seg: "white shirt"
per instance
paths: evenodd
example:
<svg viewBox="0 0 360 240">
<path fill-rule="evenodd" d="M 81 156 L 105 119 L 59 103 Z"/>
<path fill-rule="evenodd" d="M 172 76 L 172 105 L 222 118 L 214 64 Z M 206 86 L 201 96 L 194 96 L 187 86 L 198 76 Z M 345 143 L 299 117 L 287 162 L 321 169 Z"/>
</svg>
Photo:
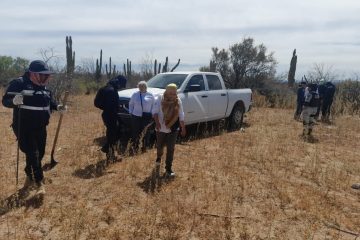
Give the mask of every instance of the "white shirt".
<svg viewBox="0 0 360 240">
<path fill-rule="evenodd" d="M 154 114 L 152 115 L 158 114 L 159 121 L 161 126 L 160 131 L 160 132 L 169 133 L 171 132 L 171 129 L 167 128 L 165 124 L 163 111 L 161 106 L 162 96 L 159 96 L 155 101 L 152 113 Z M 181 101 L 179 98 L 179 119 L 180 121 L 184 121 L 184 115 L 183 106 Z"/>
<path fill-rule="evenodd" d="M 141 117 L 143 113 L 151 113 L 153 108 L 154 101 L 154 97 L 153 94 L 149 93 L 150 92 L 142 93 L 139 91 L 137 92 L 135 92 L 132 96 L 129 103 L 129 113 L 133 115 Z"/>
</svg>

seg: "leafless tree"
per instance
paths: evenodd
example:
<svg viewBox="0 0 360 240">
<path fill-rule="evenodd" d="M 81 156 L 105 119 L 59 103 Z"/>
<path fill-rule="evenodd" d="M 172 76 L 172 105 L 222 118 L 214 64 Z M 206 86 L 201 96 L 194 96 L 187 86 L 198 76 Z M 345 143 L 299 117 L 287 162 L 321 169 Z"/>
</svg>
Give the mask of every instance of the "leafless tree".
<svg viewBox="0 0 360 240">
<path fill-rule="evenodd" d="M 142 59 L 141 61 L 140 70 L 141 77 L 145 80 L 147 80 L 154 76 L 153 69 L 154 59 L 152 54 L 147 53 Z"/>
<path fill-rule="evenodd" d="M 315 63 L 310 70 L 307 75 L 308 80 L 312 82 L 319 82 L 320 80 L 329 81 L 334 81 L 338 77 L 336 72 L 334 70 L 332 65 L 327 65 L 323 63 Z"/>
<path fill-rule="evenodd" d="M 57 62 L 62 59 L 62 56 L 56 53 L 55 48 L 53 47 L 46 47 L 48 48 L 43 48 L 39 49 L 38 53 L 44 62 L 48 64 L 48 65 L 52 65 L 52 63 Z"/>
<path fill-rule="evenodd" d="M 82 58 L 80 62 L 79 71 L 81 73 L 88 75 L 93 75 L 95 72 L 96 67 L 94 58 Z"/>
</svg>

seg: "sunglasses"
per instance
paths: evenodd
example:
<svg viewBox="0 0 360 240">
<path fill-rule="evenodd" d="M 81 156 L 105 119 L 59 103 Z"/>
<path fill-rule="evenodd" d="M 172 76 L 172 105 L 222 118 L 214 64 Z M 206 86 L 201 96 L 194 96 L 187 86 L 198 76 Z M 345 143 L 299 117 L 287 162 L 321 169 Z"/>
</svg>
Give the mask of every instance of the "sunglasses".
<svg viewBox="0 0 360 240">
<path fill-rule="evenodd" d="M 39 74 L 39 77 L 43 79 L 47 79 L 52 75 L 48 74 Z"/>
</svg>

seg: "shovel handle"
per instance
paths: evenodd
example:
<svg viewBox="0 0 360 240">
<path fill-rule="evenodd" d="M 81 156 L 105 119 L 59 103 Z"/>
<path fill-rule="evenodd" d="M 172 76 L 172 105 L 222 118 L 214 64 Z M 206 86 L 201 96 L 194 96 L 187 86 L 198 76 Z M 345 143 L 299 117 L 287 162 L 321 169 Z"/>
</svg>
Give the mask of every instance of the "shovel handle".
<svg viewBox="0 0 360 240">
<path fill-rule="evenodd" d="M 59 122 L 58 123 L 55 136 L 52 149 L 51 154 L 51 158 L 53 159 L 58 138 L 61 126 L 63 117 L 63 114 L 60 114 Z M 69 94 L 69 91 L 66 91 L 65 94 L 63 101 L 62 102 L 64 106 L 67 102 Z"/>
</svg>

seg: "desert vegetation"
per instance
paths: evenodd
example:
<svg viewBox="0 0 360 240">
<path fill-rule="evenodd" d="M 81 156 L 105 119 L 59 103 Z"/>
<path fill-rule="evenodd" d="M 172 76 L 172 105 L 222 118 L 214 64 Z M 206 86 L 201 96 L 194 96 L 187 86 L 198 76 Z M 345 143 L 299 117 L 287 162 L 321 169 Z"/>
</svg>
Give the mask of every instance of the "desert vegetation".
<svg viewBox="0 0 360 240">
<path fill-rule="evenodd" d="M 56 156 L 60 163 L 56 168 L 46 173 L 47 194 L 41 202 L 14 202 L 12 196 L 15 190 L 15 170 L 16 142 L 10 127 L 11 111 L 0 106 L 1 136 L 0 148 L 2 167 L 0 200 L 0 239 L 355 239 L 354 235 L 345 232 L 360 233 L 360 192 L 350 188 L 352 182 L 358 181 L 360 176 L 358 143 L 360 139 L 359 118 L 346 115 L 337 117 L 333 125 L 316 125 L 315 135 L 320 142 L 314 144 L 304 143 L 299 136 L 302 128 L 301 124 L 292 120 L 293 112 L 289 110 L 257 107 L 247 114 L 245 130 L 230 133 L 220 132 L 214 136 L 191 139 L 178 144 L 173 168 L 179 174 L 172 182 L 156 176 L 155 159 L 155 150 L 136 156 L 123 158 L 108 166 L 104 164 L 105 157 L 99 150 L 98 141 L 103 135 L 104 130 L 99 111 L 92 106 L 93 95 L 72 96 L 68 113 L 64 119 L 64 127 L 60 137 Z M 53 138 L 58 115 L 54 114 L 49 130 L 49 139 Z M 44 159 L 45 163 L 50 160 L 48 153 Z M 24 167 L 23 155 L 20 168 Z M 164 172 L 161 165 L 160 175 Z M 24 180 L 22 173 L 20 183 Z"/>
<path fill-rule="evenodd" d="M 302 124 L 293 120 L 296 88 L 292 74 L 289 83 L 275 73 L 276 60 L 263 44 L 256 45 L 250 37 L 225 49 L 213 48 L 209 66 L 201 67 L 202 71 L 218 71 L 222 73 L 229 88 L 250 87 L 254 90 L 254 108 L 246 115 L 244 128 L 239 131 L 228 132 L 221 128 L 216 131 L 209 128 L 200 135 L 184 139 L 177 144 L 174 165 L 177 177 L 172 180 L 162 178 L 164 162 L 159 169 L 155 167 L 156 150 L 150 149 L 147 153 L 133 156 L 118 156 L 114 163 L 107 164 L 105 155 L 99 150 L 104 133 L 104 128 L 99 110 L 93 107 L 94 92 L 109 79 L 117 74 L 124 74 L 129 80 L 129 87 L 134 86 L 141 79 L 148 79 L 159 72 L 173 71 L 181 64 L 180 60 L 171 64 L 168 57 L 163 63 L 151 57 L 145 57 L 140 69 L 135 70 L 130 59 L 126 59 L 121 67 L 115 65 L 110 55 L 106 64 L 101 49 L 98 60 L 90 59 L 76 60 L 71 38 L 66 38 L 66 65 L 61 64 L 61 60 L 53 49 L 42 49 L 39 54 L 57 72 L 50 86 L 60 100 L 64 91 L 70 89 L 72 93 L 55 154 L 59 164 L 56 168 L 46 173 L 46 197 L 29 201 L 20 199 L 15 194 L 16 139 L 10 127 L 12 112 L 0 105 L 0 158 L 2 165 L 0 179 L 0 239 L 357 239 L 360 232 L 360 191 L 350 189 L 351 184 L 360 181 L 359 149 L 360 133 L 360 85 L 357 76 L 337 82 L 336 99 L 333 108 L 332 124 L 317 124 L 314 131 L 317 142 L 308 144 L 300 138 Z M 0 82 L 4 87 L 12 77 L 21 75 L 28 63 L 26 59 L 0 56 Z M 339 80 L 331 69 L 316 63 L 306 76 L 311 81 L 317 81 L 322 78 Z M 48 129 L 49 144 L 54 136 L 58 114 L 54 113 Z M 50 147 L 48 143 L 44 164 L 50 161 Z M 21 154 L 20 169 L 24 168 L 24 156 Z M 21 170 L 20 183 L 25 180 Z"/>
<path fill-rule="evenodd" d="M 273 52 L 269 51 L 264 44 L 256 44 L 253 38 L 249 37 L 231 45 L 228 49 L 212 48 L 208 66 L 200 67 L 200 71 L 220 72 L 228 88 L 251 88 L 258 98 L 255 104 L 262 107 L 293 108 L 295 103 L 296 83 L 305 78 L 310 82 L 319 82 L 322 78 L 326 81 L 333 81 L 337 86 L 336 98 L 332 112 L 336 114 L 359 114 L 360 104 L 360 98 L 359 75 L 355 73 L 350 77 L 341 77 L 334 68 L 323 63 L 314 63 L 305 76 L 296 76 L 296 65 L 298 58 L 295 50 L 293 51 L 288 74 L 276 72 L 277 61 Z M 103 58 L 104 52 L 100 50 L 98 59 L 87 58 L 75 59 L 75 49 L 73 50 L 73 40 L 68 35 L 65 39 L 66 47 L 66 53 L 64 57 L 51 47 L 40 49 L 37 55 L 49 65 L 56 73 L 50 83 L 50 87 L 53 91 L 56 99 L 60 100 L 65 90 L 69 90 L 70 84 L 72 94 L 93 94 L 110 79 L 120 74 L 126 76 L 128 80 L 127 87 L 135 87 L 140 80 L 147 80 L 159 73 L 171 71 L 176 71 L 181 63 L 181 59 L 171 63 L 168 56 L 163 63 L 150 55 L 145 55 L 141 62 L 137 64 L 138 68 L 134 69 L 134 64 L 129 58 L 125 58 L 121 68 L 115 64 L 110 55 L 107 63 Z M 27 59 L 20 57 L 0 56 L 0 85 L 4 88 L 11 79 L 22 75 L 29 63 Z"/>
</svg>

